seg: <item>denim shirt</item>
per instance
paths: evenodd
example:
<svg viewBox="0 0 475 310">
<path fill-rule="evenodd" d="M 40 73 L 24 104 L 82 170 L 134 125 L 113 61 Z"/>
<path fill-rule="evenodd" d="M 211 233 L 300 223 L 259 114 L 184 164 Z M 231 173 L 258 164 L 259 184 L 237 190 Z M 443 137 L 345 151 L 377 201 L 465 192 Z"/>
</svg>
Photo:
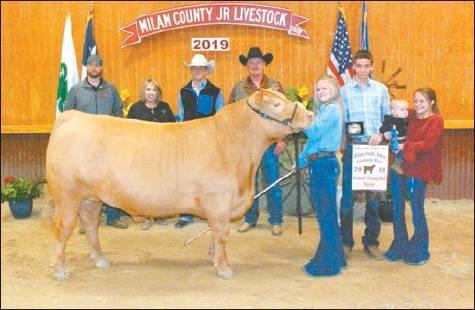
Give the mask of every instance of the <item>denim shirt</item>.
<svg viewBox="0 0 475 310">
<path fill-rule="evenodd" d="M 308 163 L 307 156 L 321 152 L 338 152 L 340 147 L 342 134 L 342 110 L 339 104 L 333 103 L 329 103 L 320 105 L 317 110 L 317 115 L 312 123 L 304 132 L 308 139 L 306 144 L 299 156 L 299 168 L 303 168 L 307 166 Z"/>
<path fill-rule="evenodd" d="M 341 88 L 341 98 L 344 109 L 344 118 L 345 122 L 363 122 L 364 126 L 364 135 L 355 137 L 356 140 L 363 142 L 367 142 L 372 135 L 379 133 L 379 129 L 381 126 L 385 115 L 389 115 L 390 111 L 389 107 L 390 99 L 387 87 L 382 83 L 369 79 L 367 87 L 363 88 L 354 80 Z"/>
<path fill-rule="evenodd" d="M 176 117 L 176 121 L 181 122 L 179 121 L 183 121 L 184 117 L 184 110 L 182 101 L 180 93 L 178 95 L 178 114 Z M 215 104 L 216 112 L 220 110 L 224 105 L 224 97 L 222 93 L 222 91 L 220 91 Z M 199 97 L 200 92 L 204 89 L 207 83 L 207 79 L 206 81 L 201 82 L 199 87 L 198 89 L 193 87 L 193 91 L 195 92 L 197 97 Z"/>
</svg>

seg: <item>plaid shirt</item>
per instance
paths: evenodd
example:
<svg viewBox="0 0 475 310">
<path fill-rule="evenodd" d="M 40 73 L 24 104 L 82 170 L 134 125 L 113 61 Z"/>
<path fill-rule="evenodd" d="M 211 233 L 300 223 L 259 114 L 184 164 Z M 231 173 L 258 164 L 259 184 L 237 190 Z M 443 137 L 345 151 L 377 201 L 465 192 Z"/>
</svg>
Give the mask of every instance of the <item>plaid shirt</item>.
<svg viewBox="0 0 475 310">
<path fill-rule="evenodd" d="M 363 122 L 364 126 L 364 135 L 353 138 L 366 143 L 373 134 L 378 133 L 384 119 L 384 116 L 390 114 L 390 106 L 389 108 L 390 99 L 387 87 L 382 83 L 369 79 L 367 88 L 361 88 L 359 84 L 354 80 L 344 85 L 341 90 L 341 97 L 344 109 L 344 118 L 345 122 Z"/>
</svg>

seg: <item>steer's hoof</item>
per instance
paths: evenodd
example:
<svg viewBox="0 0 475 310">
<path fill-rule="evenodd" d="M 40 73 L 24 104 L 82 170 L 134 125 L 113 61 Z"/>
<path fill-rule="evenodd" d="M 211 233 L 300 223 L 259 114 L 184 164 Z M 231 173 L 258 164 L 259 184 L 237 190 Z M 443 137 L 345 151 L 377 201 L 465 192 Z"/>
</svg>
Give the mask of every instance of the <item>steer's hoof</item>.
<svg viewBox="0 0 475 310">
<path fill-rule="evenodd" d="M 101 257 L 103 258 L 99 258 L 96 262 L 96 267 L 99 268 L 109 268 L 111 264 L 110 263 L 105 257 Z"/>
<path fill-rule="evenodd" d="M 65 280 L 69 278 L 69 272 L 65 271 L 60 271 L 62 272 L 57 272 L 53 274 L 54 279 L 59 280 Z"/>
<path fill-rule="evenodd" d="M 220 271 L 218 271 L 218 276 L 223 279 L 226 280 L 231 279 L 233 275 L 233 272 L 231 268 L 227 268 Z"/>
</svg>

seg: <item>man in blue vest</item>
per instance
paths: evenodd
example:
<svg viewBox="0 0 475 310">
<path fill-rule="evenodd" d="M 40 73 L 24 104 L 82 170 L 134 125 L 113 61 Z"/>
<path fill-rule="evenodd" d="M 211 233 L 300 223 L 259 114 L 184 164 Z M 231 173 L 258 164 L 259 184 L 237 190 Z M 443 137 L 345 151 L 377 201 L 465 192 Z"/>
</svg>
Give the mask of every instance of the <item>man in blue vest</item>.
<svg viewBox="0 0 475 310">
<path fill-rule="evenodd" d="M 192 78 L 180 91 L 178 97 L 178 110 L 177 121 L 186 121 L 211 116 L 224 106 L 224 98 L 221 90 L 210 82 L 206 76 L 214 71 L 215 60 L 208 61 L 204 55 L 197 54 L 192 57 L 191 63 L 184 65 L 190 69 Z M 182 214 L 175 225 L 176 228 L 182 228 L 193 221 L 193 215 Z"/>
</svg>

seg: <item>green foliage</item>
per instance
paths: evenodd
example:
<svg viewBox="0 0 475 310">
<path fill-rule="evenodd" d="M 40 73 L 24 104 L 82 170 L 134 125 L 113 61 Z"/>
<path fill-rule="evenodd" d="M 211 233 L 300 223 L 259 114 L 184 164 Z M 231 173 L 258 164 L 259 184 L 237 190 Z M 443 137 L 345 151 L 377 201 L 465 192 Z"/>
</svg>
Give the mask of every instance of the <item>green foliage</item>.
<svg viewBox="0 0 475 310">
<path fill-rule="evenodd" d="M 11 176 L 7 176 L 4 181 L 5 185 L 1 187 L 1 203 L 8 201 L 16 200 L 18 201 L 37 198 L 41 196 L 42 192 L 40 185 L 46 181 L 42 179 L 37 179 L 33 181 L 21 178 L 17 179 Z"/>
<path fill-rule="evenodd" d="M 298 97 L 298 89 L 293 87 L 289 88 L 288 88 L 286 92 L 286 96 L 289 100 L 293 102 L 295 101 L 299 101 L 300 99 Z"/>
</svg>

